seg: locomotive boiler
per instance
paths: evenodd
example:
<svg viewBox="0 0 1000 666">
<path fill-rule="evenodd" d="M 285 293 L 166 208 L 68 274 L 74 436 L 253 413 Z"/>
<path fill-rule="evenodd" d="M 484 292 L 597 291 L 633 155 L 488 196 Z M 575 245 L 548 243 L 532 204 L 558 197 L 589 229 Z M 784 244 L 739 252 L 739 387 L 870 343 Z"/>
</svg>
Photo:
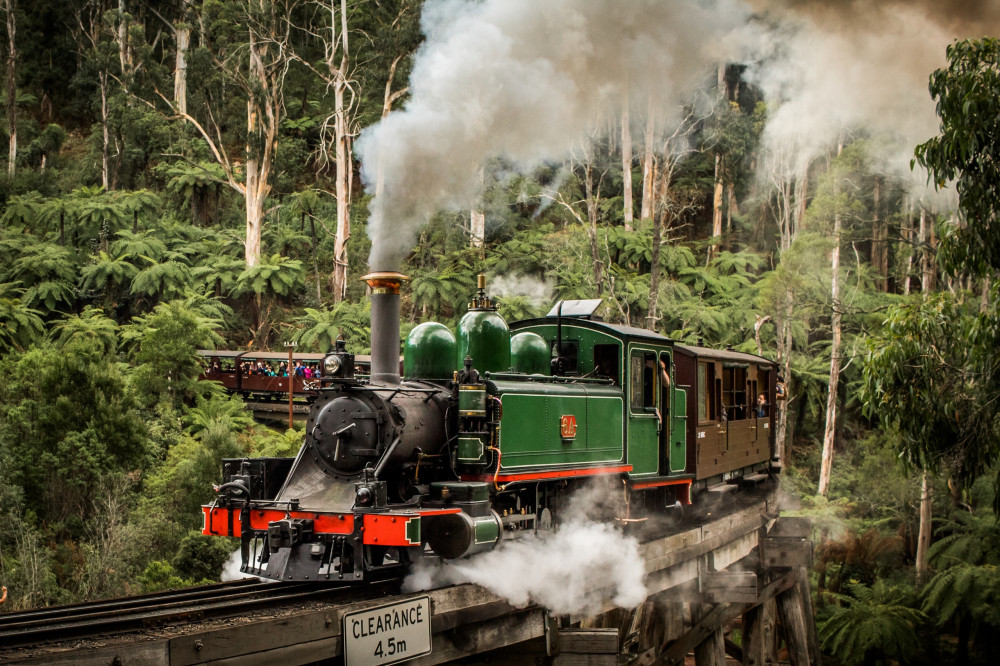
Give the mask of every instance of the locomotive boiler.
<svg viewBox="0 0 1000 666">
<path fill-rule="evenodd" d="M 277 580 L 363 580 L 395 575 L 420 557 L 458 558 L 493 548 L 503 540 L 554 527 L 572 490 L 595 479 L 610 479 L 621 492 L 615 517 L 626 523 L 689 504 L 693 493 L 722 485 L 750 483 L 778 470 L 772 462 L 774 423 L 774 363 L 761 357 L 734 351 L 682 345 L 650 331 L 606 323 L 593 316 L 599 301 L 559 302 L 547 316 L 508 325 L 485 292 L 485 278 L 455 332 L 438 323 L 421 323 L 408 335 L 400 364 L 399 297 L 405 275 L 385 272 L 364 276 L 372 296 L 372 347 L 370 376 L 357 374 L 354 357 L 340 344 L 323 359 L 319 395 L 310 408 L 304 442 L 296 458 L 226 459 L 216 501 L 204 507 L 204 534 L 240 537 L 243 572 Z"/>
</svg>

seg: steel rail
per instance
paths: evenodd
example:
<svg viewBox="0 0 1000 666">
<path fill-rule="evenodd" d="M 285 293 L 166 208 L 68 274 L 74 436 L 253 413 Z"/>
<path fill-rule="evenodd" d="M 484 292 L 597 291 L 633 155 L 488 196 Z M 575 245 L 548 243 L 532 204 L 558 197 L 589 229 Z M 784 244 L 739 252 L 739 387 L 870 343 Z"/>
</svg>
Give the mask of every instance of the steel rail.
<svg viewBox="0 0 1000 666">
<path fill-rule="evenodd" d="M 219 589 L 215 586 L 172 594 L 150 595 L 129 606 L 128 600 L 114 600 L 125 602 L 124 608 L 116 608 L 114 603 L 83 604 L 39 611 L 26 611 L 27 619 L 20 612 L 5 616 L 5 624 L 0 626 L 0 645 L 7 647 L 35 645 L 46 642 L 134 631 L 170 624 L 236 616 L 255 610 L 278 607 L 334 597 L 339 601 L 349 601 L 380 596 L 397 588 L 398 580 L 361 587 L 343 584 L 291 583 L 251 583 Z"/>
</svg>

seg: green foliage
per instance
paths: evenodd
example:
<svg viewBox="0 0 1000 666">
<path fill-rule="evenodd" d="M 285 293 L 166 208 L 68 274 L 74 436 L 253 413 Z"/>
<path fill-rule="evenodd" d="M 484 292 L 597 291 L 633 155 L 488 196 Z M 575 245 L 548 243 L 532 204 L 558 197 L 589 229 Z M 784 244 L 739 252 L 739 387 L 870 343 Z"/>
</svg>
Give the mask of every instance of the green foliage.
<svg viewBox="0 0 1000 666">
<path fill-rule="evenodd" d="M 995 352 L 1000 344 L 1000 319 L 994 309 L 979 314 L 977 307 L 949 294 L 940 294 L 890 309 L 884 334 L 870 337 L 864 367 L 863 400 L 869 413 L 878 416 L 883 424 L 901 433 L 900 452 L 908 463 L 920 469 L 945 469 L 962 482 L 970 482 L 987 470 L 1000 452 L 1000 426 L 991 407 L 997 394 L 1000 375 Z"/>
<path fill-rule="evenodd" d="M 0 351 L 23 350 L 34 341 L 42 337 L 44 330 L 44 326 L 41 316 L 41 312 L 29 307 L 21 301 L 23 291 L 15 288 L 11 283 L 1 283 L 0 288 Z"/>
<path fill-rule="evenodd" d="M 305 314 L 295 321 L 295 332 L 292 338 L 303 350 L 324 353 L 333 349 L 339 336 L 344 339 L 348 350 L 354 353 L 368 353 L 367 345 L 370 340 L 371 314 L 369 302 L 357 303 L 342 301 L 329 310 L 321 310 L 310 308 L 304 308 Z"/>
<path fill-rule="evenodd" d="M 117 326 L 113 320 L 105 316 L 102 310 L 88 307 L 79 315 L 72 315 L 54 324 L 50 331 L 50 336 L 57 348 L 65 354 L 95 354 L 99 358 L 113 358 L 118 349 Z"/>
<path fill-rule="evenodd" d="M 204 433 L 213 427 L 225 429 L 236 432 L 251 427 L 254 423 L 252 416 L 247 411 L 246 406 L 241 398 L 235 395 L 230 396 L 219 393 L 208 396 L 201 395 L 195 396 L 195 405 L 187 410 L 183 419 L 186 425 L 186 432 L 196 439 L 200 439 Z"/>
<path fill-rule="evenodd" d="M 261 256 L 259 263 L 251 267 L 247 267 L 238 277 L 235 286 L 235 292 L 245 294 L 286 296 L 302 288 L 304 272 L 301 261 L 276 254 L 268 256 Z"/>
<path fill-rule="evenodd" d="M 177 554 L 171 563 L 178 575 L 191 580 L 218 580 L 226 562 L 235 548 L 236 541 L 203 535 L 200 531 L 196 530 L 188 533 L 181 542 Z"/>
<path fill-rule="evenodd" d="M 948 65 L 931 74 L 929 88 L 932 98 L 937 99 L 937 112 L 941 120 L 941 134 L 916 147 L 916 161 L 925 167 L 938 188 L 953 180 L 959 195 L 959 206 L 968 224 L 953 229 L 945 238 L 942 254 L 944 264 L 954 270 L 973 270 L 985 275 L 1000 268 L 1000 206 L 1000 125 L 996 122 L 1000 112 L 1000 97 L 995 93 L 1000 86 L 1000 38 L 984 38 L 976 40 L 959 40 L 947 47 Z"/>
<path fill-rule="evenodd" d="M 819 628 L 819 637 L 822 649 L 846 665 L 868 663 L 871 658 L 904 660 L 912 654 L 916 646 L 913 636 L 916 626 L 925 619 L 923 613 L 915 608 L 912 593 L 881 580 L 870 586 L 860 584 L 848 584 L 851 595 L 836 595 L 841 604 Z"/>
<path fill-rule="evenodd" d="M 101 340 L 90 340 L 91 349 L 85 349 L 87 339 L 76 339 L 76 353 L 69 354 L 50 346 L 37 347 L 23 354 L 3 358 L 0 363 L 6 381 L 0 384 L 0 456 L 9 455 L 13 471 L 12 480 L 24 489 L 26 502 L 45 520 L 55 522 L 93 515 L 89 501 L 105 474 L 139 469 L 145 459 L 145 429 L 133 390 L 118 365 L 104 358 Z"/>
<path fill-rule="evenodd" d="M 176 300 L 157 305 L 151 313 L 134 318 L 131 323 L 122 328 L 122 340 L 137 366 L 135 381 L 148 404 L 165 398 L 175 403 L 192 391 L 203 366 L 196 350 L 215 347 L 223 342 L 217 332 L 222 322 L 210 312 L 206 313 L 193 305 L 192 300 Z"/>
<path fill-rule="evenodd" d="M 180 577 L 168 561 L 156 560 L 149 563 L 138 579 L 143 594 L 147 594 L 190 587 L 198 583 L 196 581 Z"/>
</svg>

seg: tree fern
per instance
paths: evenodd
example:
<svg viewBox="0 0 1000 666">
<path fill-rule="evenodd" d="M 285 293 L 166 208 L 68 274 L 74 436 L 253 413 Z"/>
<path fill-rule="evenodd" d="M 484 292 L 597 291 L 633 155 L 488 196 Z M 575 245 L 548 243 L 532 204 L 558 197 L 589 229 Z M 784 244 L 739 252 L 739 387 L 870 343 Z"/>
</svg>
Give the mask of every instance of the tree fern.
<svg viewBox="0 0 1000 666">
<path fill-rule="evenodd" d="M 926 618 L 921 611 L 914 608 L 907 592 L 880 579 L 871 587 L 860 584 L 848 584 L 851 595 L 834 595 L 842 605 L 836 608 L 828 619 L 820 625 L 818 634 L 822 649 L 846 665 L 861 664 L 873 657 L 904 659 L 911 655 L 915 646 L 914 627 Z"/>
<path fill-rule="evenodd" d="M 72 315 L 54 324 L 49 336 L 58 348 L 69 353 L 91 353 L 95 351 L 101 356 L 109 357 L 115 354 L 118 348 L 117 325 L 113 320 L 105 316 L 101 309 L 87 307 L 80 315 Z"/>
</svg>

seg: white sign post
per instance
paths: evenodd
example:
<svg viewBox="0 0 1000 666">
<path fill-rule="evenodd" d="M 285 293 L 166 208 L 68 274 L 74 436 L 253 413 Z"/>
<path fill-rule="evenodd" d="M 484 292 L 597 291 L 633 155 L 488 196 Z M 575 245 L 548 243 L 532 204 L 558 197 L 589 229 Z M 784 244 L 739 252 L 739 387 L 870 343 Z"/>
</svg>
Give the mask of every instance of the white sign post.
<svg viewBox="0 0 1000 666">
<path fill-rule="evenodd" d="M 345 666 L 379 666 L 396 663 L 430 653 L 432 644 L 431 623 L 431 605 L 428 595 L 395 603 L 346 614 L 343 623 L 343 638 Z"/>
</svg>

